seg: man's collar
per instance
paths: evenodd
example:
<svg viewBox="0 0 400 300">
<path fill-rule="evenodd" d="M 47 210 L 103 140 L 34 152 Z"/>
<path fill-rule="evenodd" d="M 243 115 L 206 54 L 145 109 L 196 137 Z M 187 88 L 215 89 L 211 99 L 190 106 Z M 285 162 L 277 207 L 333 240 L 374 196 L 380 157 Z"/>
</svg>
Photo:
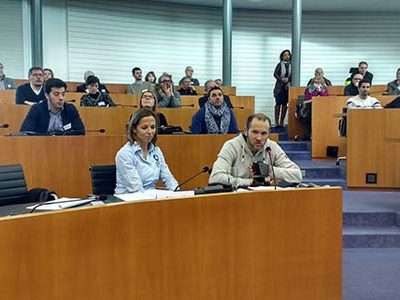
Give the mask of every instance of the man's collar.
<svg viewBox="0 0 400 300">
<path fill-rule="evenodd" d="M 56 114 L 61 113 L 64 108 L 65 102 L 62 108 L 60 108 L 62 109 L 56 112 L 54 112 L 50 109 L 52 109 L 52 106 L 49 100 L 46 100 L 47 102 L 48 111 L 54 114 Z"/>
<path fill-rule="evenodd" d="M 30 82 L 30 85 L 31 89 L 36 91 L 40 92 L 43 87 L 43 85 L 41 85 L 39 89 L 37 88 Z"/>
</svg>

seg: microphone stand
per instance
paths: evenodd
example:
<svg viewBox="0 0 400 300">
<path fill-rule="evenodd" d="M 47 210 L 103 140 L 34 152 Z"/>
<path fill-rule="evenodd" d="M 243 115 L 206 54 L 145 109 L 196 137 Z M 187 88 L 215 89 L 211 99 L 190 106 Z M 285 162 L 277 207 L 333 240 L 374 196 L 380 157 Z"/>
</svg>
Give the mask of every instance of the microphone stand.
<svg viewBox="0 0 400 300">
<path fill-rule="evenodd" d="M 174 191 L 175 192 L 182 186 L 188 182 L 195 178 L 203 173 L 209 172 L 210 168 L 206 166 L 207 167 L 205 167 L 199 172 L 192 176 L 188 179 L 184 181 L 177 186 Z"/>
<path fill-rule="evenodd" d="M 271 166 L 273 178 L 274 184 L 274 190 L 276 190 L 277 186 L 277 181 L 275 175 L 272 159 L 271 153 L 271 149 L 272 148 L 268 147 L 266 149 L 270 159 Z"/>
</svg>

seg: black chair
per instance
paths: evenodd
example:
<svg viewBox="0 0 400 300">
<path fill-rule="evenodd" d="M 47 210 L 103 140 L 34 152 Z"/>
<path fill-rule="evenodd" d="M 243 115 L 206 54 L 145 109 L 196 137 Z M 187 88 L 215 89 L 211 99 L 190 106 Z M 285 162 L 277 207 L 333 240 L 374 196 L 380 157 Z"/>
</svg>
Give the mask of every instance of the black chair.
<svg viewBox="0 0 400 300">
<path fill-rule="evenodd" d="M 28 192 L 22 166 L 19 163 L 14 165 L 10 165 L 0 166 L 0 206 L 15 204 L 26 203 L 26 199 Z"/>
<path fill-rule="evenodd" d="M 91 176 L 92 188 L 92 193 L 96 195 L 106 194 L 110 195 L 115 193 L 114 192 L 116 185 L 116 169 L 115 165 L 94 165 L 89 167 L 90 172 Z"/>
</svg>

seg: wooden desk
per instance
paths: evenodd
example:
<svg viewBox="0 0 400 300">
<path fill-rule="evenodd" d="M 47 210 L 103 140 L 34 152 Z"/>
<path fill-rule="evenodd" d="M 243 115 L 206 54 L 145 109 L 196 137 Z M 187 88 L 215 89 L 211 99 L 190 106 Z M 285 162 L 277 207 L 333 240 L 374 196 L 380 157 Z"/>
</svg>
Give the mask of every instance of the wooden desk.
<svg viewBox="0 0 400 300">
<path fill-rule="evenodd" d="M 348 110 L 347 145 L 347 183 L 349 187 L 376 188 L 393 188 L 400 189 L 400 128 L 398 125 L 400 118 L 400 111 L 397 109 L 387 109 L 383 110 Z M 377 173 L 377 184 L 366 184 L 366 173 Z"/>
<path fill-rule="evenodd" d="M 295 117 L 296 107 L 298 96 L 303 96 L 306 87 L 304 86 L 302 87 L 290 87 L 289 90 L 288 116 L 288 135 L 289 139 L 293 139 L 297 135 L 304 136 L 307 132 L 307 130 L 303 123 Z M 387 87 L 386 85 L 372 85 L 371 90 L 371 95 L 380 99 L 381 99 L 383 93 L 386 91 Z M 328 91 L 330 96 L 343 96 L 344 92 L 344 86 L 329 86 Z M 348 99 L 350 96 L 344 96 Z"/>
<path fill-rule="evenodd" d="M 338 129 L 339 118 L 334 116 L 336 114 L 342 113 L 342 109 L 349 98 L 348 96 L 329 96 L 325 97 L 317 97 L 312 99 L 312 158 L 325 158 L 327 146 L 339 147 L 338 156 L 346 156 L 346 138 L 339 136 Z M 379 96 L 378 98 L 383 106 L 392 101 L 397 96 Z"/>
<path fill-rule="evenodd" d="M 111 108 L 89 107 L 78 107 L 77 108 L 85 125 L 86 130 L 88 130 L 87 135 L 125 135 L 128 122 L 130 117 L 138 108 L 113 107 Z M 9 124 L 9 127 L 5 129 L 0 129 L 0 135 L 18 132 L 25 117 L 31 107 L 24 105 L 11 105 L 3 104 L 0 113 L 0 124 Z M 166 117 L 168 124 L 176 126 L 181 126 L 184 130 L 189 131 L 193 116 L 199 109 L 183 107 L 184 108 L 165 108 L 157 110 L 163 113 Z M 240 130 L 244 129 L 247 118 L 253 111 L 249 109 L 233 109 Z M 106 133 L 90 132 L 99 129 L 105 129 Z"/>
<path fill-rule="evenodd" d="M 9 164 L 22 163 L 27 182 L 29 188 L 44 187 L 56 191 L 59 195 L 68 196 L 85 196 L 91 192 L 90 175 L 87 168 L 93 164 L 114 164 L 117 151 L 127 142 L 125 136 L 66 136 L 64 137 L 0 137 L 0 164 L 4 165 Z M 166 135 L 158 137 L 158 144 L 162 150 L 171 170 L 178 182 L 182 182 L 206 166 L 212 167 L 219 151 L 225 141 L 237 135 Z M 208 185 L 208 174 L 203 174 L 181 188 L 186 189 L 191 189 Z M 277 140 L 277 135 L 270 135 L 271 140 Z"/>
<path fill-rule="evenodd" d="M 254 113 L 255 107 L 255 96 L 230 96 L 231 102 L 233 106 L 239 109 L 249 109 Z M 113 100 L 116 104 L 125 105 L 134 105 L 139 106 L 139 96 L 124 94 L 110 94 Z M 0 104 L 15 104 L 15 90 L 0 90 Z M 190 105 L 194 108 L 199 108 L 198 103 L 198 99 L 202 96 L 181 96 L 182 105 L 186 106 Z M 80 106 L 80 100 L 83 94 L 83 93 L 72 92 L 68 92 L 66 95 L 66 101 L 71 103 L 76 106 Z"/>
<path fill-rule="evenodd" d="M 2 299 L 90 299 L 103 300 L 116 299 L 237 300 L 294 299 L 299 300 L 342 299 L 342 229 L 341 190 L 337 188 L 223 194 L 172 200 L 126 203 L 7 218 L 0 219 L 0 275 L 2 279 L 0 294 Z"/>
<path fill-rule="evenodd" d="M 102 82 L 100 83 L 105 84 L 110 93 L 114 93 L 125 94 L 127 93 L 127 86 L 131 83 L 106 83 Z M 222 86 L 221 89 L 223 90 L 224 94 L 232 96 L 236 95 L 236 87 L 234 86 Z M 67 90 L 71 92 L 75 92 L 77 87 L 78 86 L 82 84 L 84 82 L 78 82 L 68 81 L 66 82 L 67 86 Z M 204 87 L 202 86 L 195 86 L 198 95 L 204 94 L 205 92 Z M 29 80 L 25 79 L 16 79 L 16 84 L 19 85 L 29 82 Z M 177 89 L 181 88 L 179 86 L 175 86 L 176 90 Z"/>
</svg>

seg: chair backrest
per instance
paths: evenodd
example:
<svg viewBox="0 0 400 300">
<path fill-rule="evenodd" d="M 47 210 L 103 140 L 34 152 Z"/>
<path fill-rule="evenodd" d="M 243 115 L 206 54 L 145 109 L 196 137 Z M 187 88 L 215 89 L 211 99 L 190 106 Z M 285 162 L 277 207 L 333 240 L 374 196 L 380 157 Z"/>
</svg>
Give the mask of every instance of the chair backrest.
<svg viewBox="0 0 400 300">
<path fill-rule="evenodd" d="M 94 165 L 89 168 L 91 175 L 92 189 L 92 193 L 96 195 L 105 194 L 114 194 L 115 189 L 116 185 L 116 169 L 115 165 Z"/>
<path fill-rule="evenodd" d="M 19 163 L 14 165 L 10 165 L 0 166 L 0 206 L 12 204 L 26 203 L 27 189 L 23 169 Z"/>
</svg>

